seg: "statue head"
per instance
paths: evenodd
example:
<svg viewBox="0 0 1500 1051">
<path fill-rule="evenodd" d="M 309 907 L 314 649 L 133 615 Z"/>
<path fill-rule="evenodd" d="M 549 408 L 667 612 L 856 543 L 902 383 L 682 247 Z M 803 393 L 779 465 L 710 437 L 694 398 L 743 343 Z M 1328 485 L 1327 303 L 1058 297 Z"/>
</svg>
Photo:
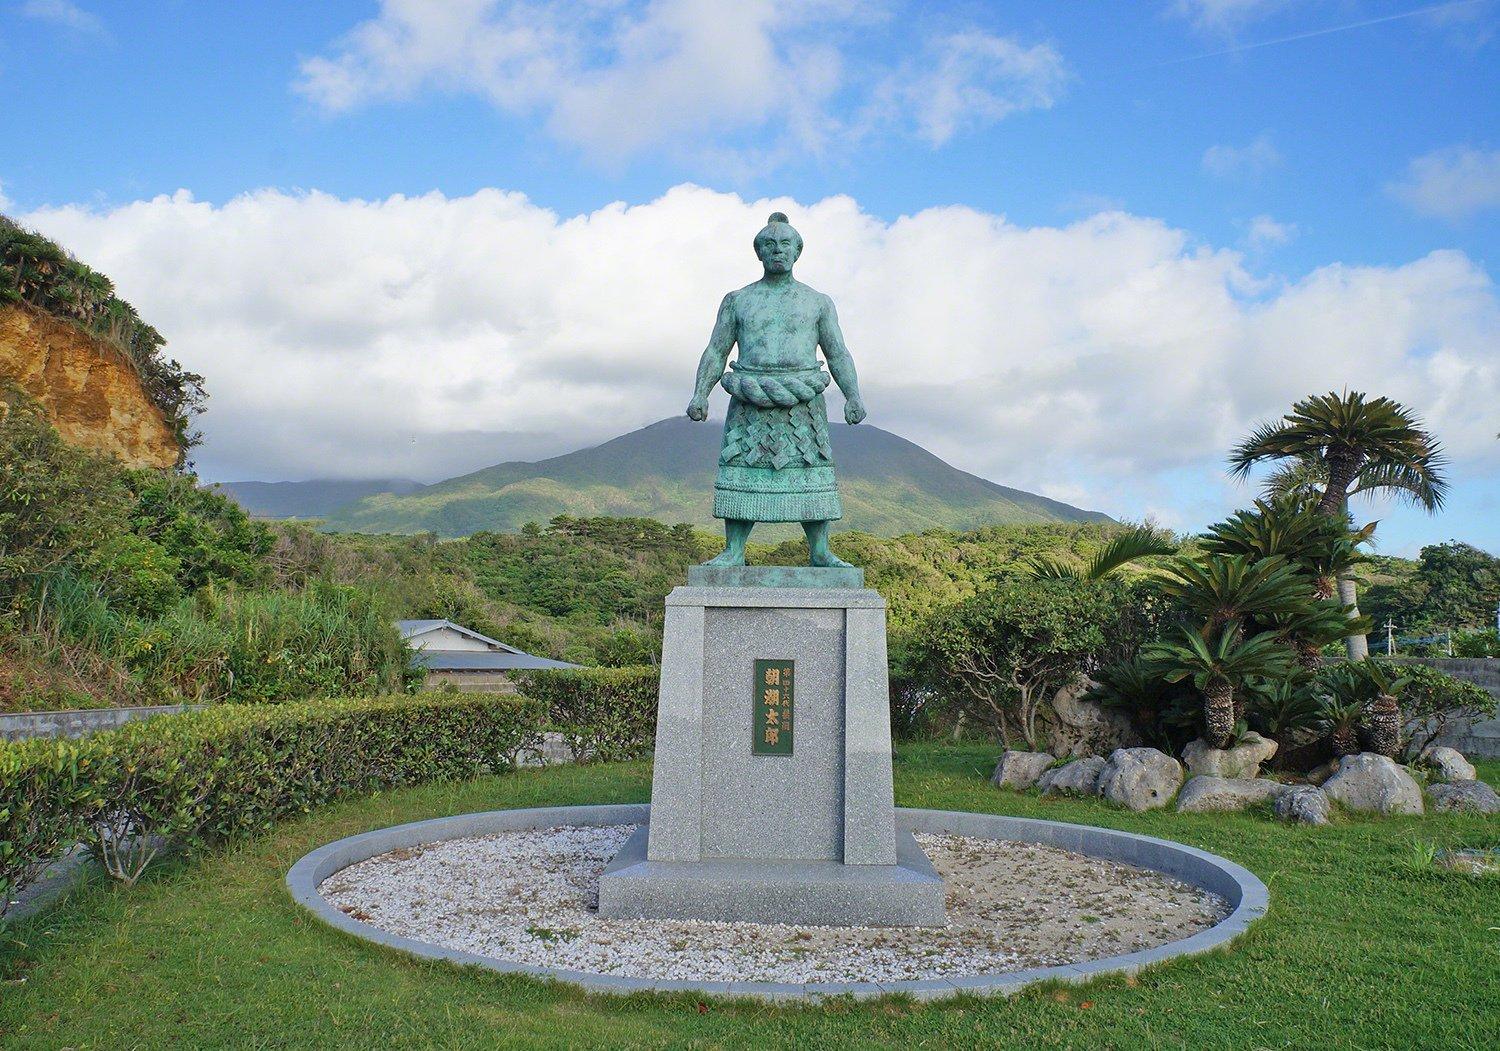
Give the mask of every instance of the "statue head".
<svg viewBox="0 0 1500 1051">
<path fill-rule="evenodd" d="M 768 273 L 788 273 L 799 257 L 803 247 L 803 237 L 790 225 L 787 215 L 776 211 L 770 215 L 766 226 L 757 233 L 753 242 L 755 251 Z"/>
</svg>

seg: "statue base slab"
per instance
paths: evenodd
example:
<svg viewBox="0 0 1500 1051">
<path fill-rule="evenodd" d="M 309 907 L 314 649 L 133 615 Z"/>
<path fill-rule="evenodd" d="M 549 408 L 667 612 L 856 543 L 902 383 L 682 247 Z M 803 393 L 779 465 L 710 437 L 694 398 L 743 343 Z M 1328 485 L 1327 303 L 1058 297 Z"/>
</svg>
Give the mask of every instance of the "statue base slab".
<svg viewBox="0 0 1500 1051">
<path fill-rule="evenodd" d="M 696 862 L 652 861 L 646 856 L 650 825 L 639 827 L 604 871 L 599 884 L 599 915 L 645 919 L 707 919 L 719 922 L 839 926 L 941 926 L 946 922 L 944 884 L 908 829 L 896 829 L 897 864 L 891 865 L 848 865 L 832 861 L 713 860 Z"/>
<path fill-rule="evenodd" d="M 827 587 L 762 587 L 678 587 L 667 597 L 650 822 L 607 869 L 601 882 L 600 909 L 602 915 L 725 920 L 757 915 L 795 922 L 859 925 L 943 924 L 943 885 L 908 832 L 898 837 L 894 811 L 884 599 L 871 589 Z"/>
<path fill-rule="evenodd" d="M 864 588 L 864 569 L 857 567 L 768 566 L 718 566 L 702 564 L 688 567 L 688 586 L 715 587 L 837 588 Z"/>
</svg>

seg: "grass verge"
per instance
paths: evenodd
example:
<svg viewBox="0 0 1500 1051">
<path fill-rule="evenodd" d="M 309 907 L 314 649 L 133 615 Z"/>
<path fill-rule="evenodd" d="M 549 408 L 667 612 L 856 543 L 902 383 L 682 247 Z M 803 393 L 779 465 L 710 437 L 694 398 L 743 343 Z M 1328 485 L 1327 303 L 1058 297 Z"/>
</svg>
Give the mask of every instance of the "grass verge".
<svg viewBox="0 0 1500 1051">
<path fill-rule="evenodd" d="M 1500 1004 L 1500 881 L 1448 874 L 1419 863 L 1428 848 L 1500 844 L 1500 826 L 1491 818 L 1455 816 L 1339 822 L 1325 829 L 1282 826 L 1260 815 L 1131 814 L 1094 801 L 1045 800 L 993 789 L 985 780 L 998 752 L 981 746 L 902 745 L 897 763 L 897 799 L 904 805 L 1046 817 L 1147 833 L 1202 847 L 1250 867 L 1272 888 L 1272 913 L 1230 949 L 1083 986 L 1036 988 L 1009 1000 L 835 1002 L 787 1007 L 669 997 L 594 998 L 562 986 L 414 960 L 328 930 L 293 906 L 281 882 L 292 862 L 317 845 L 363 830 L 446 814 L 496 808 L 646 800 L 650 766 L 640 763 L 531 771 L 459 785 L 429 786 L 334 805 L 241 846 L 169 863 L 134 889 L 87 882 L 53 910 L 0 933 L 0 1044 L 7 1048 L 664 1046 L 1364 1048 L 1488 1048 Z M 1489 763 L 1480 774 L 1496 784 L 1500 764 Z"/>
</svg>

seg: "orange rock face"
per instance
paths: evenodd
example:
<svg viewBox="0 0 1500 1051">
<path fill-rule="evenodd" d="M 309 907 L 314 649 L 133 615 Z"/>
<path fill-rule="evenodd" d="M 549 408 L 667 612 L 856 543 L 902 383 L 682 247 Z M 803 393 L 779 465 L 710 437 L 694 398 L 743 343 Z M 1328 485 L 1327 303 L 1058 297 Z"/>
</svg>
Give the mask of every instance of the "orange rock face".
<svg viewBox="0 0 1500 1051">
<path fill-rule="evenodd" d="M 172 468 L 179 458 L 179 444 L 160 410 L 149 400 L 131 363 L 113 347 L 75 327 L 25 306 L 0 306 L 0 376 L 12 382 L 41 405 L 64 440 L 91 451 L 113 457 L 132 467 Z"/>
</svg>

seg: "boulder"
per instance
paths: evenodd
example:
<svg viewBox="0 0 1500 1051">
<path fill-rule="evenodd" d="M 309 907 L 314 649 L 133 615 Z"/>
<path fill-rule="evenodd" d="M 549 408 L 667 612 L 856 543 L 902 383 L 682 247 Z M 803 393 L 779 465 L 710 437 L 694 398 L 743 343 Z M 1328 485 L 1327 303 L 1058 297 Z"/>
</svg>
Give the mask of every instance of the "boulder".
<svg viewBox="0 0 1500 1051">
<path fill-rule="evenodd" d="M 1275 755 L 1278 745 L 1276 741 L 1267 739 L 1252 731 L 1245 734 L 1236 745 L 1228 749 L 1215 749 L 1202 739 L 1192 741 L 1182 751 L 1183 762 L 1193 776 L 1208 776 L 1224 779 L 1254 779 L 1259 776 L 1261 765 Z"/>
<path fill-rule="evenodd" d="M 1181 812 L 1239 811 L 1268 799 L 1275 799 L 1288 790 L 1288 786 L 1266 779 L 1235 779 L 1210 776 L 1200 776 L 1190 779 L 1179 794 L 1176 809 Z"/>
<path fill-rule="evenodd" d="M 1055 692 L 1041 722 L 1048 750 L 1058 756 L 1082 757 L 1104 755 L 1117 748 L 1139 745 L 1143 742 L 1125 713 L 1105 708 L 1085 696 L 1094 683 L 1085 677 Z"/>
<path fill-rule="evenodd" d="M 1322 785 L 1322 792 L 1351 811 L 1385 814 L 1423 814 L 1424 808 L 1421 788 L 1405 769 L 1386 756 L 1368 752 L 1341 758 L 1337 772 Z"/>
<path fill-rule="evenodd" d="M 1007 750 L 997 764 L 992 777 L 992 783 L 998 787 L 1005 787 L 1021 790 L 1031 788 L 1056 760 L 1053 755 L 1043 752 L 1030 752 Z"/>
<path fill-rule="evenodd" d="M 1451 813 L 1460 812 L 1464 813 L 1493 814 L 1500 813 L 1500 795 L 1487 783 L 1474 779 L 1460 779 L 1429 785 L 1426 794 L 1436 812 Z"/>
<path fill-rule="evenodd" d="M 1421 753 L 1417 763 L 1431 768 L 1441 781 L 1471 781 L 1477 779 L 1477 771 L 1457 749 L 1444 746 L 1430 746 Z"/>
<path fill-rule="evenodd" d="M 1273 809 L 1276 817 L 1284 821 L 1292 821 L 1314 825 L 1324 825 L 1329 823 L 1330 805 L 1328 798 L 1320 788 L 1309 786 L 1288 786 L 1285 791 L 1276 796 Z"/>
<path fill-rule="evenodd" d="M 1037 785 L 1044 796 L 1060 794 L 1077 795 L 1097 795 L 1099 776 L 1106 764 L 1102 757 L 1091 756 L 1074 760 L 1063 766 L 1048 770 L 1038 780 Z"/>
<path fill-rule="evenodd" d="M 1308 780 L 1311 784 L 1321 786 L 1339 770 L 1339 759 L 1335 758 L 1314 768 L 1306 775 Z"/>
<path fill-rule="evenodd" d="M 1099 775 L 1098 791 L 1106 799 L 1137 812 L 1167 806 L 1183 783 L 1183 768 L 1177 760 L 1154 747 L 1116 748 Z"/>
</svg>

